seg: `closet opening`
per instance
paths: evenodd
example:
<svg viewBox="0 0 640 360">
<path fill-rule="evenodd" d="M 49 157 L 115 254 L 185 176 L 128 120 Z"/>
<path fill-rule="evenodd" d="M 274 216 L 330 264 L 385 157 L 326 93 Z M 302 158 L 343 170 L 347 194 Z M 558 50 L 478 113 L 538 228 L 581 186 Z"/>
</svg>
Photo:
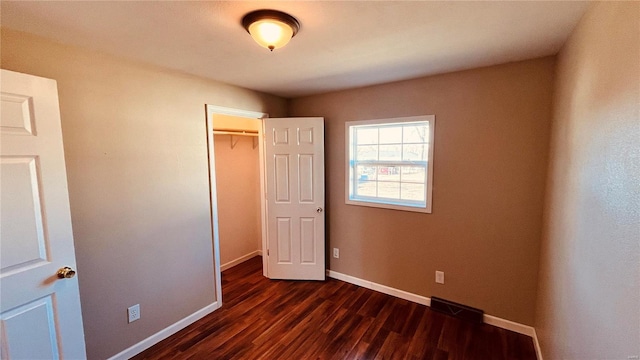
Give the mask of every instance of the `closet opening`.
<svg viewBox="0 0 640 360">
<path fill-rule="evenodd" d="M 266 240 L 264 165 L 263 142 L 263 120 L 268 114 L 207 105 L 207 136 L 209 163 L 209 178 L 210 186 L 216 290 L 216 301 L 222 306 L 221 279 L 221 272 L 253 257 L 262 255 Z M 267 264 L 263 256 L 263 275 L 267 274 Z"/>
</svg>

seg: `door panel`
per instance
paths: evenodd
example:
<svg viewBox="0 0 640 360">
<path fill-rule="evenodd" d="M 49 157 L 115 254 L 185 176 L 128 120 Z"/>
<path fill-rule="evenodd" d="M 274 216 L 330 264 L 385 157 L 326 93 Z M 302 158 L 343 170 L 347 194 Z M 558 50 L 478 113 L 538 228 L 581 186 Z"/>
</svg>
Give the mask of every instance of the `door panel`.
<svg viewBox="0 0 640 360">
<path fill-rule="evenodd" d="M 289 183 L 290 176 L 289 161 L 289 155 L 275 155 L 274 158 L 276 175 L 274 179 L 276 183 L 276 188 L 275 201 L 278 203 L 290 203 L 290 195 L 291 193 Z"/>
<path fill-rule="evenodd" d="M 47 260 L 46 250 L 41 211 L 41 198 L 39 193 L 36 161 L 35 157 L 17 157 L 13 158 L 0 158 L 0 172 L 2 176 L 2 193 L 0 194 L 1 210 L 0 216 L 2 225 L 2 238 L 23 239 L 19 242 L 3 241 L 0 245 L 0 262 L 2 271 L 7 271 L 12 268 L 28 264 Z"/>
<path fill-rule="evenodd" d="M 1 118 L 0 133 L 16 134 L 23 135 L 35 135 L 35 125 L 33 119 L 31 97 L 27 96 L 8 93 L 2 93 L 0 97 L 2 103 L 1 112 Z"/>
<path fill-rule="evenodd" d="M 291 264 L 291 249 L 292 245 L 291 232 L 291 218 L 277 218 L 277 258 L 277 264 Z"/>
<path fill-rule="evenodd" d="M 281 119 L 265 118 L 265 135 L 267 206 L 268 277 L 276 279 L 291 279 L 324 280 L 325 276 L 324 239 L 325 234 L 324 197 L 324 118 L 291 118 Z"/>
<path fill-rule="evenodd" d="M 56 274 L 60 267 L 76 267 L 71 223 L 56 82 L 48 79 L 2 70 L 1 79 L 0 158 L 0 304 L 1 359 L 51 359 L 66 358 L 81 359 L 86 357 L 77 278 L 59 279 Z"/>
<path fill-rule="evenodd" d="M 314 264 L 316 260 L 315 252 L 316 244 L 316 240 L 315 236 L 316 232 L 315 222 L 316 224 L 315 218 L 301 218 L 300 222 L 301 256 L 301 263 L 306 264 Z"/>
<path fill-rule="evenodd" d="M 3 333 L 2 336 L 10 346 L 10 354 L 12 359 L 55 359 L 59 358 L 59 353 L 57 345 L 57 339 L 58 335 L 55 326 L 56 322 L 52 296 L 46 296 L 46 297 L 18 307 L 2 314 Z M 42 324 L 39 326 L 33 326 L 36 324 Z"/>
<path fill-rule="evenodd" d="M 300 203 L 314 203 L 314 192 L 313 169 L 314 164 L 313 161 L 314 157 L 313 154 L 301 154 L 298 159 L 299 161 L 299 181 L 298 185 L 299 193 L 299 199 Z"/>
</svg>

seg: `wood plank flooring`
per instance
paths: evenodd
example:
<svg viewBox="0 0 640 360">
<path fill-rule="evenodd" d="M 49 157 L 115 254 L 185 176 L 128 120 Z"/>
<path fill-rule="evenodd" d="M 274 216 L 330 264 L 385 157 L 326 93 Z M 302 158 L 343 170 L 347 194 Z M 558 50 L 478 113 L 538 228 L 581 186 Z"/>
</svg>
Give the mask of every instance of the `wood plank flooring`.
<svg viewBox="0 0 640 360">
<path fill-rule="evenodd" d="M 133 358 L 134 359 L 404 359 L 536 359 L 533 343 L 530 337 L 488 325 L 474 325 L 433 311 L 427 307 L 333 279 L 322 282 L 268 280 L 262 276 L 262 262 L 260 257 L 256 257 L 223 272 L 222 280 L 223 296 L 223 307 Z"/>
</svg>

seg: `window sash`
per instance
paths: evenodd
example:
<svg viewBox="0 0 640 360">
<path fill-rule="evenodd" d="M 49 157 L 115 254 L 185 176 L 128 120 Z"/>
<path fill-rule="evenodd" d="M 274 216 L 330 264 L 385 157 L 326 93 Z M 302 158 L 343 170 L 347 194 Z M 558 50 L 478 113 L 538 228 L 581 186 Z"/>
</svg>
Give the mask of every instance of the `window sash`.
<svg viewBox="0 0 640 360">
<path fill-rule="evenodd" d="M 428 182 L 428 161 L 352 161 L 349 175 L 351 187 L 348 195 L 350 200 L 356 200 L 386 204 L 390 204 L 402 206 L 419 207 L 425 207 L 427 202 Z M 357 166 L 361 166 L 376 167 L 376 169 L 380 166 L 399 167 L 397 168 L 408 167 L 421 168 L 424 172 L 424 178 L 420 181 L 407 181 L 402 179 L 402 174 L 400 174 L 399 180 L 381 180 L 377 178 L 373 180 L 359 180 L 356 172 Z M 399 188 L 399 198 L 392 198 L 381 196 L 371 196 L 358 194 L 358 185 L 365 182 L 380 183 L 389 183 L 398 184 Z M 424 186 L 423 200 L 402 199 L 402 184 L 415 184 Z"/>
</svg>

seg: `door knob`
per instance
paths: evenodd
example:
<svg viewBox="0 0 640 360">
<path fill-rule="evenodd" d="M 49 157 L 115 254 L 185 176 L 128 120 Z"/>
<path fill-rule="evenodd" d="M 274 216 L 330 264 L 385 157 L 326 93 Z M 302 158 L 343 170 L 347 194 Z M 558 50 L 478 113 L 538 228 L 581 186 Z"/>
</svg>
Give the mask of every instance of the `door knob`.
<svg viewBox="0 0 640 360">
<path fill-rule="evenodd" d="M 57 273 L 58 278 L 63 279 L 68 278 L 72 278 L 74 277 L 76 273 L 72 268 L 68 267 L 63 267 L 58 270 Z"/>
<path fill-rule="evenodd" d="M 322 207 L 318 207 L 316 210 L 317 213 L 321 213 L 323 211 Z"/>
</svg>

